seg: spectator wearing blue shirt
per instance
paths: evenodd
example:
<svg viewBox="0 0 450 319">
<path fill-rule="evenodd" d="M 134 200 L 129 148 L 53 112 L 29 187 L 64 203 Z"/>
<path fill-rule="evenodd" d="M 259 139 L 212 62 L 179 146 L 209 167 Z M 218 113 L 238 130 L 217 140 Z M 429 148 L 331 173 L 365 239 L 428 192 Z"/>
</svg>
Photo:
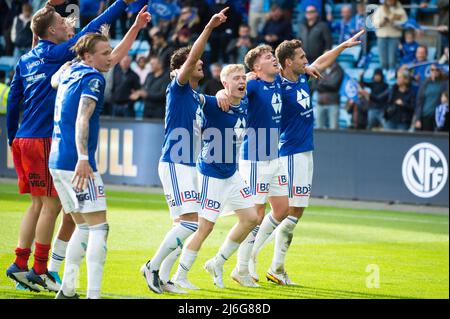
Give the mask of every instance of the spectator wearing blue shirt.
<svg viewBox="0 0 450 319">
<path fill-rule="evenodd" d="M 352 17 L 352 10 L 350 5 L 346 5 L 341 8 L 341 21 L 336 21 L 331 23 L 331 29 L 333 33 L 339 34 L 338 42 L 336 43 L 341 43 L 349 39 L 357 33 L 355 21 Z"/>
<path fill-rule="evenodd" d="M 399 44 L 400 64 L 402 65 L 414 62 L 416 54 L 416 51 L 419 46 L 418 42 L 416 41 L 415 40 L 415 33 L 413 29 L 407 29 L 404 34 L 404 40 L 403 42 Z"/>
</svg>

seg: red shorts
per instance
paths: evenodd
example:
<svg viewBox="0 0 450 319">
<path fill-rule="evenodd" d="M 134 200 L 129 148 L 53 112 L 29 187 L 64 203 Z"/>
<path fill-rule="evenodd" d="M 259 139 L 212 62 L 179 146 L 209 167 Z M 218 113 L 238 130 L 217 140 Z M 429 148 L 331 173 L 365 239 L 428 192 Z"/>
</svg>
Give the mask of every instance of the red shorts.
<svg viewBox="0 0 450 319">
<path fill-rule="evenodd" d="M 49 171 L 48 165 L 51 143 L 51 137 L 47 138 L 16 138 L 13 140 L 12 149 L 13 160 L 18 177 L 19 194 L 30 193 L 34 196 L 48 196 L 54 197 L 58 195 L 54 186 L 52 177 Z"/>
</svg>

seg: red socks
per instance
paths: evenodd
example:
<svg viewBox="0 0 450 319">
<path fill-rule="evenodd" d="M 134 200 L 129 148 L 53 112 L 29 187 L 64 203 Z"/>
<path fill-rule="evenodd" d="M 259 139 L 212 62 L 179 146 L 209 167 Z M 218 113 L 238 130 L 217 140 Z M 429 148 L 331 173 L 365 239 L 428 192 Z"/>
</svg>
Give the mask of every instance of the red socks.
<svg viewBox="0 0 450 319">
<path fill-rule="evenodd" d="M 14 263 L 20 268 L 23 269 L 27 269 L 28 267 L 28 261 L 31 251 L 31 249 L 29 248 L 23 248 L 17 247 L 15 250 L 16 258 Z"/>
<path fill-rule="evenodd" d="M 51 245 L 46 245 L 35 242 L 34 263 L 33 268 L 36 274 L 39 275 L 46 273 L 47 269 L 47 264 L 48 260 L 49 252 Z"/>
</svg>

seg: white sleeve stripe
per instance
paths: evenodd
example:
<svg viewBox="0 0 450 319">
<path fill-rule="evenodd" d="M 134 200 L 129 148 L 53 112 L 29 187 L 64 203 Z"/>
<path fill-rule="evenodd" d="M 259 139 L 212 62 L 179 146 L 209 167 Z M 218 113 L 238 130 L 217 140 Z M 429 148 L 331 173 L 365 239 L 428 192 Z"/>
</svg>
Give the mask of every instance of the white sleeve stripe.
<svg viewBox="0 0 450 319">
<path fill-rule="evenodd" d="M 98 98 L 95 96 L 87 94 L 81 94 L 81 97 L 85 96 L 93 99 L 96 101 L 98 101 Z"/>
<path fill-rule="evenodd" d="M 178 78 L 178 73 L 175 78 L 176 83 L 178 86 L 183 87 L 185 84 L 184 85 L 179 83 Z"/>
</svg>

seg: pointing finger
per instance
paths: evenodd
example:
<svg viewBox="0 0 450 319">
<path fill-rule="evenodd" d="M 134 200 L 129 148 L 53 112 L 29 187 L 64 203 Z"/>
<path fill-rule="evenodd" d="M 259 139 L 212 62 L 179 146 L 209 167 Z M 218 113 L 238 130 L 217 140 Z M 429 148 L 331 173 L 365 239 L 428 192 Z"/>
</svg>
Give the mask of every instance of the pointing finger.
<svg viewBox="0 0 450 319">
<path fill-rule="evenodd" d="M 148 5 L 144 5 L 139 12 L 139 15 L 143 14 L 147 9 L 148 7 Z"/>
<path fill-rule="evenodd" d="M 229 7 L 228 7 L 224 8 L 224 9 L 220 11 L 220 14 L 225 14 L 225 11 L 226 13 L 229 9 Z"/>
</svg>

